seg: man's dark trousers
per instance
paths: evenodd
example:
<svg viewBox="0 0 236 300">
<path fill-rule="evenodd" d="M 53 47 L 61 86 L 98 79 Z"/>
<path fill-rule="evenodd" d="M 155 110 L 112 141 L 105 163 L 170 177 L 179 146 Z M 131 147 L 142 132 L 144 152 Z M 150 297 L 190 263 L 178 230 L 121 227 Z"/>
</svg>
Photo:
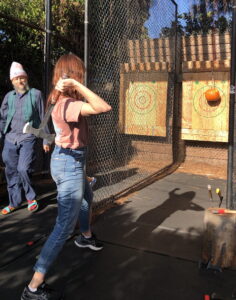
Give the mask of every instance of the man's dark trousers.
<svg viewBox="0 0 236 300">
<path fill-rule="evenodd" d="M 9 198 L 9 205 L 13 207 L 19 207 L 23 200 L 23 191 L 27 200 L 34 200 L 36 196 L 35 192 L 32 186 L 30 178 L 30 174 L 33 170 L 32 169 L 32 165 L 35 159 L 35 144 L 36 140 L 24 141 L 17 145 L 16 145 L 5 140 L 2 155 L 3 161 L 5 165 L 5 173 L 7 182 L 7 186 Z"/>
</svg>

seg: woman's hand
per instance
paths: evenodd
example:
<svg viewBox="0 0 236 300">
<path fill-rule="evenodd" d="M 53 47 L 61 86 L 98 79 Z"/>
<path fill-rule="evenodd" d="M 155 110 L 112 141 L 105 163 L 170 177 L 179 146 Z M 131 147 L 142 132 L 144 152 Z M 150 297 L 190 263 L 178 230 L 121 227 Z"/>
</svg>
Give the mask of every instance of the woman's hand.
<svg viewBox="0 0 236 300">
<path fill-rule="evenodd" d="M 64 92 L 65 92 L 70 88 L 75 89 L 76 87 L 77 81 L 73 79 L 69 78 L 70 79 L 60 79 L 57 83 L 55 87 L 56 90 L 58 90 L 63 93 Z"/>
<path fill-rule="evenodd" d="M 60 79 L 57 83 L 55 88 L 61 92 L 66 92 L 69 88 L 75 90 L 80 93 L 80 95 L 88 102 L 83 104 L 81 111 L 81 116 L 86 116 L 98 114 L 108 112 L 112 109 L 110 105 L 107 103 L 99 96 L 82 84 L 74 79 L 68 78 L 70 79 Z"/>
</svg>

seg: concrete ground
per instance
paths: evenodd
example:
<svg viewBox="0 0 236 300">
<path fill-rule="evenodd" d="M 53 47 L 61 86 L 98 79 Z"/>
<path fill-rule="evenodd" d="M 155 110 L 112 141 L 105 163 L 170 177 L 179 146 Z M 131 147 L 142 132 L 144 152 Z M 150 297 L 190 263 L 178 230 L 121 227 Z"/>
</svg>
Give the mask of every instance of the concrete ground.
<svg viewBox="0 0 236 300">
<path fill-rule="evenodd" d="M 125 202 L 121 205 L 116 205 L 98 216 L 93 225 L 95 233 L 104 243 L 104 250 L 97 252 L 77 248 L 73 241 L 74 237 L 68 240 L 60 256 L 48 274 L 48 282 L 58 289 L 65 292 L 65 300 L 142 300 L 170 300 L 174 299 L 189 300 L 204 300 L 204 295 L 216 292 L 221 295 L 222 300 L 232 299 L 231 294 L 235 287 L 236 277 L 236 272 L 231 270 L 216 271 L 203 269 L 199 269 L 199 262 L 201 254 L 204 209 L 213 206 L 218 206 L 218 199 L 214 194 L 214 202 L 210 202 L 206 185 L 211 184 L 213 191 L 219 186 L 225 196 L 226 183 L 224 180 L 212 179 L 202 176 L 180 173 L 174 173 L 128 196 Z M 25 206 L 8 216 L 0 216 L 1 231 L 0 262 L 0 300 L 18 300 L 24 287 L 32 275 L 32 268 L 43 243 L 46 239 L 51 230 L 55 220 L 57 209 L 54 191 L 55 187 L 46 180 L 37 183 L 38 192 L 41 196 L 40 209 L 36 214 L 29 214 Z"/>
</svg>

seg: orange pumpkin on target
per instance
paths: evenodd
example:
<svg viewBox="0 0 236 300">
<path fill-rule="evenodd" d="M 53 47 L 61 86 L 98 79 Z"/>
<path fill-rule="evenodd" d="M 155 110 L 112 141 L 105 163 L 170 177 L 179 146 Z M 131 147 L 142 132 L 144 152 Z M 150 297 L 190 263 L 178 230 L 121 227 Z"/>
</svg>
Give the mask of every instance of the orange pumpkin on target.
<svg viewBox="0 0 236 300">
<path fill-rule="evenodd" d="M 210 88 L 212 89 L 208 89 L 205 93 L 205 97 L 207 100 L 208 101 L 216 101 L 220 100 L 221 97 L 218 89 L 214 88 Z"/>
</svg>

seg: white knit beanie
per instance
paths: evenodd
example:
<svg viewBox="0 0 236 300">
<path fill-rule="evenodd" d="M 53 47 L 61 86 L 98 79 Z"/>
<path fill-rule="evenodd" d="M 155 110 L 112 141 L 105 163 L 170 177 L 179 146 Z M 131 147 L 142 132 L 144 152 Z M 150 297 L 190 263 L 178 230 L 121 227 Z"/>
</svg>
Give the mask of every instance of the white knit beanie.
<svg viewBox="0 0 236 300">
<path fill-rule="evenodd" d="M 12 62 L 10 69 L 10 80 L 11 80 L 16 77 L 21 76 L 26 76 L 27 78 L 27 74 L 23 68 L 23 67 L 20 63 L 14 62 Z"/>
</svg>

